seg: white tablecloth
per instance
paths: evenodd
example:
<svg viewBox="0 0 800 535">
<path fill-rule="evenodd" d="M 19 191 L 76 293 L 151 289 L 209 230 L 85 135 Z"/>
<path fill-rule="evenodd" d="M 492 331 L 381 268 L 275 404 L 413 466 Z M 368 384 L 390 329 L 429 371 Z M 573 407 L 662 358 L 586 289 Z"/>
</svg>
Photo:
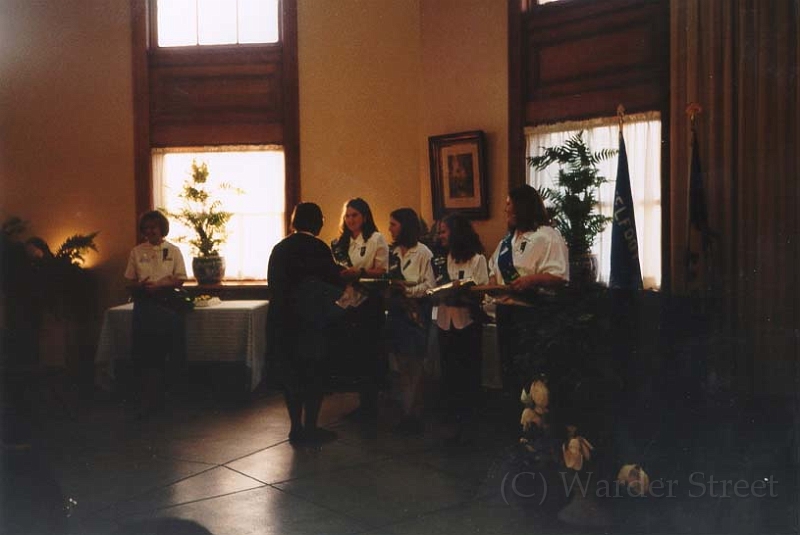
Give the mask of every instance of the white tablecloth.
<svg viewBox="0 0 800 535">
<path fill-rule="evenodd" d="M 262 378 L 266 348 L 266 322 L 268 301 L 260 300 L 226 301 L 212 307 L 196 308 L 186 315 L 186 344 L 187 362 L 242 362 L 249 370 L 251 390 L 256 389 Z M 115 360 L 131 359 L 131 337 L 133 304 L 129 303 L 106 310 L 97 350 L 96 361 L 110 363 L 110 372 L 113 378 Z"/>
</svg>

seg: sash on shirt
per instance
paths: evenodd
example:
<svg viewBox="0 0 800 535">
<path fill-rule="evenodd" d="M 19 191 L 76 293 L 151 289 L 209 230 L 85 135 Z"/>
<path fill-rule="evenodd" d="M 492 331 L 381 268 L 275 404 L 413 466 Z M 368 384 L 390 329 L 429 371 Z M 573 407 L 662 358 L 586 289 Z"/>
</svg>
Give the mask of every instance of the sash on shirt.
<svg viewBox="0 0 800 535">
<path fill-rule="evenodd" d="M 520 277 L 520 275 L 514 266 L 513 262 L 512 245 L 513 232 L 506 235 L 506 237 L 502 240 L 497 263 L 501 274 L 506 284 L 508 284 Z"/>
<path fill-rule="evenodd" d="M 387 307 L 390 315 L 398 315 L 404 318 L 412 324 L 422 328 L 429 317 L 430 317 L 427 300 L 422 298 L 410 298 L 401 292 L 391 294 L 387 303 Z M 390 249 L 389 263 L 387 277 L 392 280 L 406 280 L 403 274 L 400 256 L 394 247 Z M 407 263 L 411 262 L 410 258 Z"/>
<path fill-rule="evenodd" d="M 333 242 L 331 247 L 335 262 L 340 265 L 343 265 L 347 267 L 352 267 L 353 265 L 350 259 L 349 254 L 349 246 L 346 247 L 342 239 L 338 239 Z"/>
<path fill-rule="evenodd" d="M 431 263 L 435 278 L 436 284 L 438 286 L 451 282 L 448 270 L 448 257 L 446 253 L 442 254 L 438 254 L 432 258 Z"/>
<path fill-rule="evenodd" d="M 389 262 L 387 273 L 387 278 L 394 280 L 405 280 L 405 277 L 403 275 L 401 265 L 401 260 L 399 255 L 393 247 L 390 251 Z"/>
</svg>

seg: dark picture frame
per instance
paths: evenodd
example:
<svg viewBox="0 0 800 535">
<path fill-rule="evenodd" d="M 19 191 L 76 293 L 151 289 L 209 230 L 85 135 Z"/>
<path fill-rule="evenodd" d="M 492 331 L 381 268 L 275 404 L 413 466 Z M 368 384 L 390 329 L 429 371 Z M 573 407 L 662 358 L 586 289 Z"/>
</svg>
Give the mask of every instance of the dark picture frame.
<svg viewBox="0 0 800 535">
<path fill-rule="evenodd" d="M 488 179 L 486 168 L 486 146 L 484 131 L 477 130 L 429 137 L 429 150 L 433 211 L 434 219 L 438 220 L 448 213 L 458 212 L 472 219 L 485 219 L 489 218 Z"/>
</svg>

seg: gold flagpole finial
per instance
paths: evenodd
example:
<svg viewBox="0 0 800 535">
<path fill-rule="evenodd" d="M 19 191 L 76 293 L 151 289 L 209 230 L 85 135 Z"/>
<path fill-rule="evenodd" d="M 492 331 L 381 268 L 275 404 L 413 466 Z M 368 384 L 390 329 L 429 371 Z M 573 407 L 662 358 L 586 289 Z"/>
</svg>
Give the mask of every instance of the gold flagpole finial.
<svg viewBox="0 0 800 535">
<path fill-rule="evenodd" d="M 695 120 L 697 115 L 701 114 L 703 110 L 701 106 L 696 102 L 690 102 L 687 106 L 685 111 L 690 120 L 692 131 L 695 127 Z"/>
<path fill-rule="evenodd" d="M 621 104 L 620 103 L 617 107 L 617 112 L 618 118 L 619 128 L 620 134 L 622 131 L 625 112 L 625 107 Z"/>
</svg>

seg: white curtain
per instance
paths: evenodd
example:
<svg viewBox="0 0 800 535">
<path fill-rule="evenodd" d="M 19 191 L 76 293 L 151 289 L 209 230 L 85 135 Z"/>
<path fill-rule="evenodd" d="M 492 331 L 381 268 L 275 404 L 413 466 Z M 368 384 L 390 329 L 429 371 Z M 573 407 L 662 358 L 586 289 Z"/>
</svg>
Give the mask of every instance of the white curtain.
<svg viewBox="0 0 800 535">
<path fill-rule="evenodd" d="M 177 212 L 182 205 L 181 192 L 184 181 L 190 178 L 192 160 L 207 163 L 209 171 L 208 186 L 216 198 L 222 201 L 223 209 L 234 214 L 227 226 L 228 239 L 219 249 L 226 262 L 226 280 L 265 280 L 268 259 L 273 246 L 285 236 L 284 221 L 285 174 L 283 149 L 277 146 L 228 146 L 224 147 L 206 147 L 153 149 L 152 154 L 153 198 L 155 207 Z M 192 277 L 191 260 L 194 254 L 186 239 L 194 236 L 192 230 L 170 217 L 171 230 L 168 239 L 180 247 L 186 261 L 188 273 Z M 242 193 L 217 188 L 224 183 L 239 189 Z"/>
<path fill-rule="evenodd" d="M 643 281 L 644 287 L 650 289 L 659 289 L 661 282 L 661 121 L 658 111 L 626 116 L 623 131 L 627 151 Z M 614 117 L 575 122 L 570 122 L 526 128 L 527 156 L 541 155 L 542 148 L 561 144 L 576 133 L 583 130 L 585 140 L 592 151 L 618 148 L 618 119 Z M 602 175 L 610 180 L 599 189 L 599 211 L 606 216 L 611 216 L 618 160 L 616 156 L 602 162 L 599 166 Z M 596 240 L 592 252 L 598 256 L 601 282 L 608 283 L 610 268 L 611 224 Z M 535 187 L 554 187 L 558 168 L 554 165 L 541 171 L 527 167 L 527 182 Z"/>
</svg>

